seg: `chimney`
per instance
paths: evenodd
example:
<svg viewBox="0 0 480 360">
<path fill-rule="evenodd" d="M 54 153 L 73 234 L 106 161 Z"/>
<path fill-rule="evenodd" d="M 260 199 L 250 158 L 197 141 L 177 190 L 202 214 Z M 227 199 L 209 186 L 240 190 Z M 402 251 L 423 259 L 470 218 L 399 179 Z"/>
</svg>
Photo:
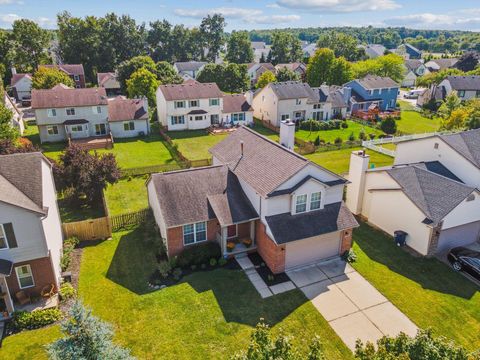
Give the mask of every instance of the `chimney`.
<svg viewBox="0 0 480 360">
<path fill-rule="evenodd" d="M 366 172 L 368 168 L 370 157 L 366 153 L 364 149 L 359 151 L 354 151 L 351 153 L 348 177 L 350 184 L 347 185 L 346 204 L 352 213 L 356 215 L 361 214 L 362 210 L 363 197 L 365 189 Z"/>
<path fill-rule="evenodd" d="M 295 140 L 295 123 L 290 121 L 291 120 L 283 120 L 280 124 L 280 144 L 293 152 Z"/>
</svg>

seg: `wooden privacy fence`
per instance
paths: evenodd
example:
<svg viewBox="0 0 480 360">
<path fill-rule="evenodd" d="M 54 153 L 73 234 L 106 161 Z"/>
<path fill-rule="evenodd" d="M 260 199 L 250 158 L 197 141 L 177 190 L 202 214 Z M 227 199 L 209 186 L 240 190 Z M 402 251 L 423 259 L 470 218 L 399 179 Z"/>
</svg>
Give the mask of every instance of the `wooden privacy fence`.
<svg viewBox="0 0 480 360">
<path fill-rule="evenodd" d="M 111 223 L 112 231 L 116 231 L 120 229 L 135 225 L 138 225 L 146 221 L 150 212 L 150 208 L 146 208 L 139 211 L 112 216 L 110 218 Z"/>
<path fill-rule="evenodd" d="M 74 236 L 78 238 L 83 241 L 107 239 L 107 238 L 111 237 L 112 232 L 110 223 L 110 219 L 107 217 L 99 218 L 75 222 L 65 223 L 62 224 L 63 231 L 65 238 L 73 237 Z"/>
<path fill-rule="evenodd" d="M 178 170 L 182 169 L 182 167 L 175 163 L 173 164 L 166 164 L 147 166 L 143 167 L 131 168 L 121 169 L 121 177 L 135 176 L 149 174 L 154 173 L 171 171 Z"/>
</svg>

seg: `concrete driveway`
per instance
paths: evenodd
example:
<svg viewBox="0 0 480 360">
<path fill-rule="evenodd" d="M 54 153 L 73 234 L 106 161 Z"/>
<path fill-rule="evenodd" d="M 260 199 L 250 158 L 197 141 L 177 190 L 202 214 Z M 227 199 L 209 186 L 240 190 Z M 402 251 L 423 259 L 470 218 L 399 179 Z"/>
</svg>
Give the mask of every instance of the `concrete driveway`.
<svg viewBox="0 0 480 360">
<path fill-rule="evenodd" d="M 358 338 L 364 343 L 369 341 L 374 343 L 384 335 L 395 336 L 402 332 L 415 337 L 417 326 L 411 321 L 366 280 L 348 264 L 340 259 L 335 259 L 330 261 L 286 272 L 296 286 L 302 290 L 307 297 L 351 350 L 355 351 L 355 343 Z"/>
</svg>

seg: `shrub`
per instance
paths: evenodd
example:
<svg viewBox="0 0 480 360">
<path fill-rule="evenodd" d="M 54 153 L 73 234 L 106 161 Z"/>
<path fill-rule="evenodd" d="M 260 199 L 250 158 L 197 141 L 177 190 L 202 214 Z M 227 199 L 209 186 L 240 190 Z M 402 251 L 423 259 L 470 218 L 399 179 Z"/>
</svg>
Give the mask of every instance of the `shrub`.
<svg viewBox="0 0 480 360">
<path fill-rule="evenodd" d="M 363 141 L 367 139 L 367 136 L 364 130 L 362 129 L 360 133 L 359 134 L 359 139 Z"/>
<path fill-rule="evenodd" d="M 226 265 L 227 261 L 225 258 L 220 258 L 218 261 L 218 265 L 221 266 L 222 266 Z"/>
<path fill-rule="evenodd" d="M 317 146 L 321 145 L 320 144 L 320 138 L 317 134 L 317 136 L 314 141 L 314 145 Z"/>
<path fill-rule="evenodd" d="M 217 261 L 216 258 L 211 258 L 209 262 L 211 264 L 209 265 L 213 267 L 217 265 Z"/>
<path fill-rule="evenodd" d="M 219 244 L 216 242 L 209 242 L 211 241 L 205 243 L 186 247 L 180 254 L 177 258 L 177 265 L 183 268 L 193 265 L 199 265 L 208 263 L 211 258 L 219 258 L 221 255 L 221 250 Z"/>
<path fill-rule="evenodd" d="M 342 138 L 338 137 L 334 140 L 334 143 L 337 145 L 341 145 L 343 141 Z"/>
<path fill-rule="evenodd" d="M 350 263 L 352 263 L 356 261 L 357 260 L 357 256 L 353 249 L 348 249 L 350 250 L 346 250 L 342 255 L 342 259 L 347 262 Z"/>
<path fill-rule="evenodd" d="M 355 139 L 354 133 L 352 132 L 349 136 L 348 140 L 350 141 L 354 141 Z"/>
<path fill-rule="evenodd" d="M 380 127 L 383 132 L 387 134 L 395 134 L 397 130 L 397 126 L 394 118 L 389 116 L 390 117 L 386 117 L 380 124 Z"/>
<path fill-rule="evenodd" d="M 172 274 L 175 280 L 179 281 L 182 275 L 182 269 L 177 267 L 173 270 Z"/>
<path fill-rule="evenodd" d="M 349 128 L 348 127 L 348 123 L 346 121 L 342 121 L 341 126 L 343 129 Z"/>
<path fill-rule="evenodd" d="M 158 265 L 158 269 L 160 274 L 163 278 L 167 278 L 171 271 L 171 266 L 169 261 L 161 261 Z"/>
<path fill-rule="evenodd" d="M 299 124 L 300 129 L 308 131 L 320 131 L 327 130 L 340 129 L 341 127 L 345 128 L 344 123 L 348 127 L 347 123 L 341 120 L 318 121 L 316 120 L 311 119 L 304 121 L 300 122 L 300 126 Z"/>
<path fill-rule="evenodd" d="M 71 283 L 67 282 L 65 282 L 60 286 L 59 293 L 60 295 L 63 300 L 66 300 L 75 297 L 76 293 L 75 289 L 74 288 Z"/>
<path fill-rule="evenodd" d="M 376 136 L 376 134 L 374 133 L 370 133 L 369 136 L 369 137 L 372 141 Z"/>
<path fill-rule="evenodd" d="M 66 271 L 71 263 L 72 253 L 74 249 L 79 243 L 79 239 L 75 237 L 71 237 L 67 239 L 66 239 L 63 244 L 63 251 L 60 263 L 62 271 Z"/>
<path fill-rule="evenodd" d="M 22 311 L 14 312 L 13 317 L 13 325 L 15 329 L 19 331 L 26 329 L 36 329 L 53 323 L 61 319 L 62 315 L 61 311 L 55 308 L 49 308 L 51 309 L 38 310 L 30 312 Z"/>
</svg>

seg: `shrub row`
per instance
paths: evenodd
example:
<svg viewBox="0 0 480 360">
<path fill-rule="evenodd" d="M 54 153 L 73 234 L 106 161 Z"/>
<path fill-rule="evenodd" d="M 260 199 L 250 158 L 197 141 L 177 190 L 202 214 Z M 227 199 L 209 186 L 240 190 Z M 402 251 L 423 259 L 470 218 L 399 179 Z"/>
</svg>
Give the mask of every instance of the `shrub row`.
<svg viewBox="0 0 480 360">
<path fill-rule="evenodd" d="M 53 323 L 61 319 L 62 315 L 61 311 L 55 308 L 50 308 L 50 309 L 31 311 L 33 312 L 20 311 L 14 312 L 13 317 L 13 325 L 16 331 L 20 331 L 26 329 L 36 329 Z"/>
<path fill-rule="evenodd" d="M 79 243 L 79 239 L 75 237 L 71 237 L 71 238 L 66 239 L 63 244 L 63 253 L 61 259 L 61 267 L 62 271 L 66 271 L 68 268 L 71 262 L 72 257 L 72 253 L 74 249 Z"/>
<path fill-rule="evenodd" d="M 346 121 L 338 120 L 319 121 L 311 119 L 310 120 L 302 121 L 299 126 L 302 130 L 312 131 L 333 130 L 343 128 L 348 128 L 348 124 Z"/>
<path fill-rule="evenodd" d="M 217 259 L 221 257 L 221 252 L 220 245 L 216 242 L 209 241 L 202 244 L 188 246 L 179 255 L 176 260 L 177 265 L 183 268 L 188 267 L 192 265 L 196 265 L 207 264 L 213 258 Z"/>
</svg>

